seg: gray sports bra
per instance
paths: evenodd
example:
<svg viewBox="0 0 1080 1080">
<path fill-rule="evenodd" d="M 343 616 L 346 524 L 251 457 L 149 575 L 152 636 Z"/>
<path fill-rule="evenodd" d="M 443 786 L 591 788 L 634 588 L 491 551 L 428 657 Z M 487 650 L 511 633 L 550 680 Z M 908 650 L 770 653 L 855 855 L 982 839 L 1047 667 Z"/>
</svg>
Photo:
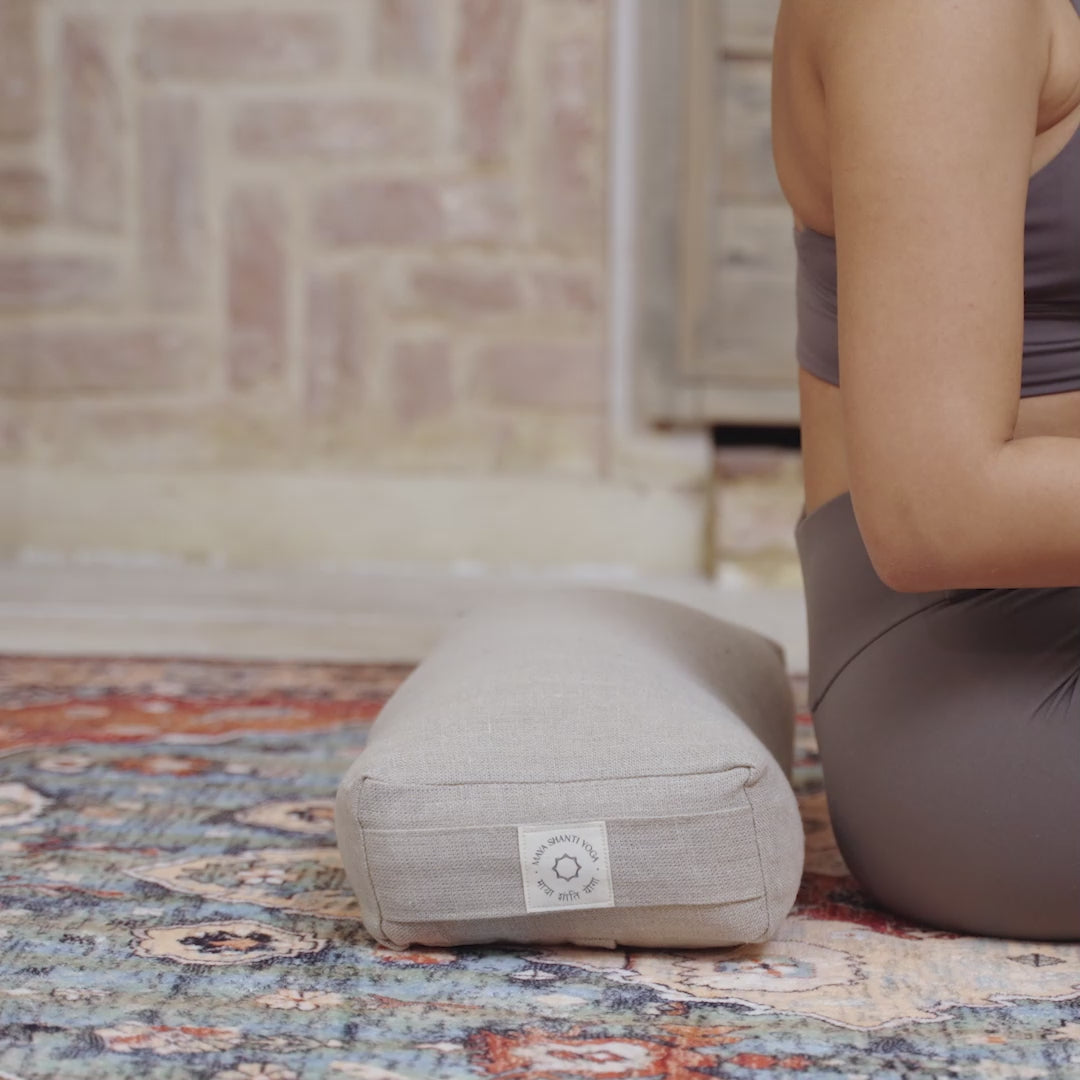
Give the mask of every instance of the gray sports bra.
<svg viewBox="0 0 1080 1080">
<path fill-rule="evenodd" d="M 1021 397 L 1080 389 L 1080 128 L 1061 152 L 1030 179 L 1026 211 L 1024 273 L 1024 331 Z M 835 385 L 839 385 L 836 286 L 836 251 L 834 238 L 808 229 L 795 229 L 797 330 L 796 353 L 799 366 Z"/>
</svg>

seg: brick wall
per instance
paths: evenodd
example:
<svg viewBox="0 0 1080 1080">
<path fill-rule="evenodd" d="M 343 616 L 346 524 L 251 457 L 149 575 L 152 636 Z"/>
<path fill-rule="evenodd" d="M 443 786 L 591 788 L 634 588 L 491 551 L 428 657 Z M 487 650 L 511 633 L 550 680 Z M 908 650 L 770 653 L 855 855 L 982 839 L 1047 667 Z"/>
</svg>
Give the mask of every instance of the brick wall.
<svg viewBox="0 0 1080 1080">
<path fill-rule="evenodd" d="M 595 0 L 0 0 L 0 464 L 82 468 L 390 470 L 603 477 L 607 466 L 604 281 L 607 4 Z"/>
</svg>

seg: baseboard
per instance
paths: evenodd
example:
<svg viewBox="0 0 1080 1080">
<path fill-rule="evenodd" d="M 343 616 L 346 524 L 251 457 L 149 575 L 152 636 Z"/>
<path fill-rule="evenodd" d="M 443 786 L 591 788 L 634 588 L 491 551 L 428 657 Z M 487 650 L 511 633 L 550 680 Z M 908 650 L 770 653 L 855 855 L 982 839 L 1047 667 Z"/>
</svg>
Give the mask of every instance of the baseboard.
<svg viewBox="0 0 1080 1080">
<path fill-rule="evenodd" d="M 19 466 L 0 468 L 0 558 L 84 558 L 128 564 L 163 562 L 244 567 L 300 566 L 369 569 L 373 566 L 460 568 L 472 564 L 485 569 L 603 567 L 613 573 L 691 574 L 701 572 L 704 501 L 699 490 L 650 487 L 640 483 L 527 476 L 474 477 L 249 471 L 87 471 Z"/>
<path fill-rule="evenodd" d="M 801 590 L 781 589 L 729 591 L 696 577 L 644 577 L 615 581 L 574 573 L 523 574 L 367 573 L 285 570 L 236 570 L 186 566 L 121 566 L 51 563 L 0 563 L 0 653 L 32 655 L 141 656 L 364 662 L 418 662 L 454 621 L 476 605 L 551 585 L 573 583 L 622 588 L 667 597 L 752 628 L 782 644 L 790 672 L 805 673 L 807 658 L 805 608 Z"/>
</svg>

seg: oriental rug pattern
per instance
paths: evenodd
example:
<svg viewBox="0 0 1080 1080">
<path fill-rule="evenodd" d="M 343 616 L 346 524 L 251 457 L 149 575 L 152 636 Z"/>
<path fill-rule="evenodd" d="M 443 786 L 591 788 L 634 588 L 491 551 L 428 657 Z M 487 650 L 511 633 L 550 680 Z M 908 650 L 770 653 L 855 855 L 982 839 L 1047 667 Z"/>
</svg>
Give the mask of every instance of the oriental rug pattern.
<svg viewBox="0 0 1080 1080">
<path fill-rule="evenodd" d="M 798 903 L 775 942 L 738 949 L 651 951 L 493 946 L 396 952 L 377 945 L 365 934 L 333 844 L 332 798 L 339 777 L 363 746 L 369 722 L 410 669 L 389 666 L 6 658 L 0 669 L 0 1078 L 274 1080 L 475 1077 L 521 1080 L 742 1077 L 863 1078 L 981 1077 L 1022 1079 L 1080 1075 L 1080 945 L 1001 941 L 939 933 L 894 919 L 870 903 L 848 875 L 831 836 L 810 718 L 800 717 L 796 783 L 807 833 L 807 867 Z"/>
</svg>

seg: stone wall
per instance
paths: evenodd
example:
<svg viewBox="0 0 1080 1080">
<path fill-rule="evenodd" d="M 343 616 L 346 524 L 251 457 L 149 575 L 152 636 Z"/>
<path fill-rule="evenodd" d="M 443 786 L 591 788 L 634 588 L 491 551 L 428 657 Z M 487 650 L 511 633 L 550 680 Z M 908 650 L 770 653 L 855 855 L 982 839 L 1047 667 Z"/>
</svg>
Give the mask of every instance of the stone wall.
<svg viewBox="0 0 1080 1080">
<path fill-rule="evenodd" d="M 609 3 L 589 0 L 0 0 L 0 504 L 0 555 L 160 557 L 242 563 L 394 561 L 620 565 L 682 572 L 700 569 L 702 506 L 709 461 L 705 435 L 663 436 L 626 429 L 608 356 L 606 251 Z"/>
<path fill-rule="evenodd" d="M 0 461 L 41 466 L 346 469 L 602 476 L 607 452 L 604 232 L 608 4 L 586 0 L 0 0 Z"/>
</svg>

